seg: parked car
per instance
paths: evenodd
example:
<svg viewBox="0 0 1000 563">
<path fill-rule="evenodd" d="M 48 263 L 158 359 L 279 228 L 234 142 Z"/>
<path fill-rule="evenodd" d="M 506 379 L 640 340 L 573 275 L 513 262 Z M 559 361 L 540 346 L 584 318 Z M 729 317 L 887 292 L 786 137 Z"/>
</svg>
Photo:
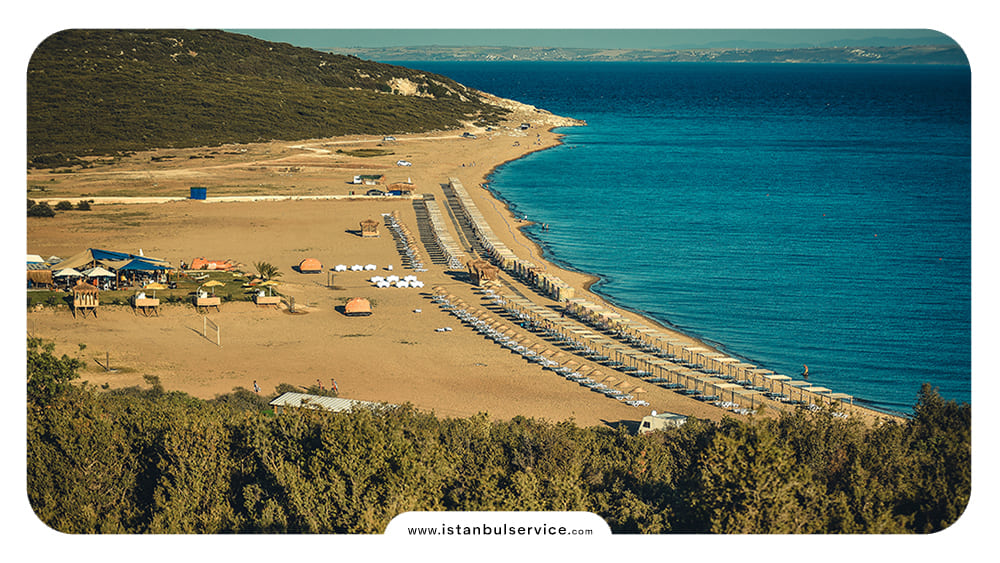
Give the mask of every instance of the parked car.
<svg viewBox="0 0 1000 563">
<path fill-rule="evenodd" d="M 398 160 L 396 164 L 398 166 L 412 166 L 412 163 L 408 161 L 404 160 Z"/>
<path fill-rule="evenodd" d="M 383 191 L 376 189 L 371 189 L 366 192 L 366 195 L 371 196 L 382 196 L 387 195 Z"/>
<path fill-rule="evenodd" d="M 396 141 L 396 138 L 393 136 L 385 136 L 384 138 L 383 136 L 383 141 Z"/>
</svg>

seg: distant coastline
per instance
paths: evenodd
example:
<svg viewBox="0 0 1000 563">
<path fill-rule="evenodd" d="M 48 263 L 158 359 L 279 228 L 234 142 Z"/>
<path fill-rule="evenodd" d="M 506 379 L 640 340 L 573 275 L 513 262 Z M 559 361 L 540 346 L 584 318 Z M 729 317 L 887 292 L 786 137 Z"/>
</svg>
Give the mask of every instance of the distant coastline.
<svg viewBox="0 0 1000 563">
<path fill-rule="evenodd" d="M 860 46 L 769 49 L 743 48 L 665 49 L 622 49 L 468 46 L 432 46 L 361 48 L 329 48 L 322 51 L 382 62 L 415 61 L 498 61 L 663 62 L 769 63 L 780 64 L 916 64 L 969 65 L 968 58 L 958 45 Z"/>
</svg>

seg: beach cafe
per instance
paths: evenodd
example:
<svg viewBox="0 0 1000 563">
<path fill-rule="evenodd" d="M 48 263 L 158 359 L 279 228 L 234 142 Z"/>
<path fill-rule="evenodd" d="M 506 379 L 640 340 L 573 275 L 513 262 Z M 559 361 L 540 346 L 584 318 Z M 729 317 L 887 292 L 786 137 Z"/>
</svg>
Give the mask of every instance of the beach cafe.
<svg viewBox="0 0 1000 563">
<path fill-rule="evenodd" d="M 151 281 L 165 283 L 169 272 L 174 269 L 168 261 L 143 255 L 140 249 L 140 254 L 134 254 L 90 248 L 85 251 L 61 261 L 55 267 L 59 271 L 53 271 L 53 276 L 58 278 L 60 273 L 66 272 L 67 277 L 88 277 L 103 289 L 110 290 Z"/>
</svg>

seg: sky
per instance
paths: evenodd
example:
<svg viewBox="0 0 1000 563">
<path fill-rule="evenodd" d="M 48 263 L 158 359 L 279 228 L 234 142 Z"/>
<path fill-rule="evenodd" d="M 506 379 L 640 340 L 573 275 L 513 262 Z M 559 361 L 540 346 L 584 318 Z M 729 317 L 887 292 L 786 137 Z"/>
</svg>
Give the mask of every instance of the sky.
<svg viewBox="0 0 1000 563">
<path fill-rule="evenodd" d="M 939 44 L 953 42 L 947 35 L 930 29 L 663 29 L 602 29 L 598 28 L 558 29 L 401 29 L 226 29 L 261 39 L 317 49 L 344 47 L 455 46 L 563 47 L 657 49 L 682 49 L 712 47 L 747 47 L 768 48 L 846 45 L 877 46 L 908 44 L 928 44 L 930 38 Z M 867 41 L 873 38 L 879 39 L 877 45 Z"/>
</svg>

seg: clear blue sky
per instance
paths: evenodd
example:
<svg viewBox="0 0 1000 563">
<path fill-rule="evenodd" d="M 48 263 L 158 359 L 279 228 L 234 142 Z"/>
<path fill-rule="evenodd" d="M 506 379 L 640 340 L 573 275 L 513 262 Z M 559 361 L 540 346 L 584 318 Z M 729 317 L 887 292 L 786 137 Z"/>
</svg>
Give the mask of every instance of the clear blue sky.
<svg viewBox="0 0 1000 563">
<path fill-rule="evenodd" d="M 707 30 L 679 29 L 401 29 L 228 29 L 235 32 L 267 40 L 318 49 L 344 47 L 425 46 L 433 45 L 448 46 L 574 47 L 676 49 L 706 47 L 754 47 L 765 48 L 846 45 L 876 46 L 864 40 L 874 38 L 891 40 L 878 45 L 926 44 L 929 37 L 940 43 L 952 43 L 946 35 L 927 29 L 850 29 L 846 30 L 822 29 L 797 30 L 793 29 Z"/>
</svg>

